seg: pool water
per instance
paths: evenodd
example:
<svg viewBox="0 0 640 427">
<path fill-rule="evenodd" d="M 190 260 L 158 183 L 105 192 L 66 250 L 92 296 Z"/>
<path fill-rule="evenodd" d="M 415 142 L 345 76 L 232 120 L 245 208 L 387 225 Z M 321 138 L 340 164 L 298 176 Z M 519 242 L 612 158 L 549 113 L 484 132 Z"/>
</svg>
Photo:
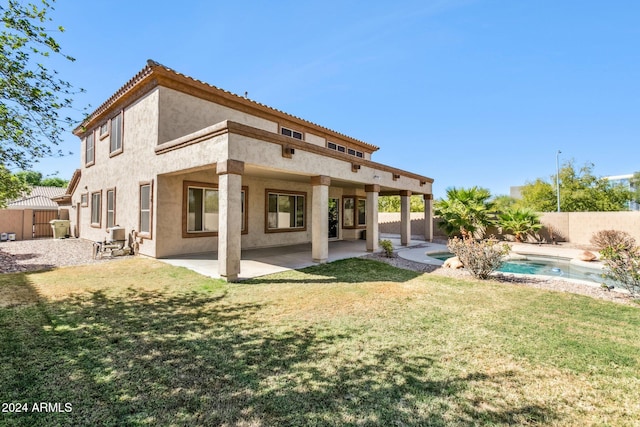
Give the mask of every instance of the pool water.
<svg viewBox="0 0 640 427">
<path fill-rule="evenodd" d="M 504 262 L 502 266 L 498 269 L 499 272 L 508 273 L 538 275 L 553 276 L 565 278 L 584 280 L 598 283 L 609 282 L 601 277 L 602 271 L 596 268 L 588 268 L 581 266 L 571 264 L 569 259 L 554 257 L 528 256 L 526 260 L 512 260 Z M 429 256 L 443 261 L 455 255 L 451 253 L 438 253 Z"/>
</svg>

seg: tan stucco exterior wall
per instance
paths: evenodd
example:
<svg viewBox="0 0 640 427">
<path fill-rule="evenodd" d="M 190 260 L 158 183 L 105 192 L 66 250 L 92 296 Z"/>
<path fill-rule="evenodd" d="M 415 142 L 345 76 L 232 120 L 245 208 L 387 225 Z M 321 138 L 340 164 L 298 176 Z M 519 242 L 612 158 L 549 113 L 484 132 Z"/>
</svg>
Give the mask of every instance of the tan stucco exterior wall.
<svg viewBox="0 0 640 427">
<path fill-rule="evenodd" d="M 158 143 L 163 143 L 192 133 L 216 123 L 228 120 L 234 121 L 271 132 L 278 133 L 278 124 L 272 121 L 267 120 L 186 94 L 169 88 L 159 87 L 159 118 Z"/>
<path fill-rule="evenodd" d="M 133 230 L 138 230 L 139 222 L 139 186 L 141 182 L 155 179 L 154 164 L 152 160 L 155 156 L 154 150 L 157 140 L 157 113 L 158 91 L 154 91 L 125 109 L 123 117 L 123 153 L 109 158 L 110 144 L 109 136 L 101 140 L 96 131 L 95 140 L 95 165 L 82 169 L 82 174 L 72 198 L 72 207 L 80 203 L 82 193 L 88 193 L 88 206 L 80 206 L 80 238 L 96 241 L 102 241 L 107 238 L 106 227 L 106 190 L 112 188 L 116 188 L 116 224 L 126 228 L 126 234 Z M 91 226 L 91 194 L 96 191 L 102 191 L 101 225 L 98 229 Z M 154 240 L 147 240 L 140 248 L 142 254 L 154 256 L 155 252 Z M 69 215 L 73 231 L 77 230 L 77 206 Z M 81 145 L 82 165 L 84 165 L 85 142 L 84 138 Z M 154 191 L 158 187 L 154 184 Z"/>
<path fill-rule="evenodd" d="M 363 165 L 357 172 L 353 172 L 351 159 L 342 160 L 329 158 L 313 153 L 298 149 L 291 159 L 282 156 L 281 145 L 258 140 L 245 136 L 230 134 L 229 154 L 230 158 L 239 159 L 251 164 L 255 164 L 276 171 L 284 171 L 305 176 L 326 175 L 335 180 L 346 180 L 363 185 L 375 184 L 400 190 L 409 190 L 417 194 L 432 192 L 432 184 L 428 182 L 422 185 L 419 180 L 403 176 L 394 181 L 392 173 L 378 170 L 373 166 Z"/>
<path fill-rule="evenodd" d="M 422 177 L 368 161 L 369 153 L 363 159 L 317 148 L 326 146 L 326 138 L 308 132 L 314 129 L 323 134 L 322 128 L 306 123 L 305 128 L 305 141 L 291 140 L 279 134 L 279 123 L 246 113 L 245 105 L 240 111 L 169 88 L 157 86 L 125 108 L 123 116 L 123 153 L 109 157 L 110 136 L 102 139 L 95 132 L 95 164 L 85 168 L 85 138 L 81 144 L 82 161 L 80 179 L 72 196 L 70 217 L 72 229 L 88 240 L 101 241 L 107 238 L 106 221 L 106 199 L 109 188 L 116 191 L 116 225 L 124 227 L 127 234 L 134 230 L 139 230 L 140 184 L 149 182 L 153 184 L 151 237 L 143 240 L 140 246 L 140 254 L 156 257 L 218 250 L 217 236 L 199 237 L 183 237 L 183 182 L 190 181 L 215 184 L 221 180 L 216 167 L 228 161 L 240 166 L 241 172 L 228 172 L 241 177 L 241 185 L 248 188 L 248 232 L 241 237 L 242 248 L 258 248 L 312 242 L 312 178 L 321 176 L 331 178 L 327 196 L 341 200 L 346 195 L 366 198 L 365 186 L 376 186 L 392 192 L 401 190 L 430 194 L 432 190 L 430 179 Z M 306 193 L 306 230 L 270 233 L 265 231 L 266 189 Z M 101 223 L 99 227 L 91 226 L 91 194 L 97 191 L 101 192 Z M 340 229 L 338 238 L 353 239 L 360 237 L 361 229 Z M 92 123 L 94 129 L 116 114 L 115 110 L 107 116 L 106 112 Z M 295 144 L 295 153 L 287 157 L 284 150 Z M 87 194 L 87 206 L 79 206 L 82 194 Z"/>
<path fill-rule="evenodd" d="M 294 182 L 276 179 L 267 179 L 244 175 L 242 179 L 242 185 L 247 187 L 248 197 L 247 201 L 248 213 L 248 232 L 242 235 L 242 248 L 257 248 L 290 245 L 311 242 L 312 187 L 309 183 Z M 210 169 L 177 175 L 163 175 L 158 177 L 158 205 L 162 207 L 157 211 L 156 220 L 157 225 L 156 234 L 157 238 L 156 257 L 165 257 L 182 253 L 194 253 L 218 250 L 218 237 L 182 237 L 183 195 L 183 181 L 190 181 L 214 184 L 218 184 L 218 177 L 214 169 Z M 265 231 L 266 189 L 306 193 L 305 203 L 306 207 L 306 230 L 271 233 Z M 364 191 L 346 191 L 342 188 L 329 187 L 329 197 L 340 199 L 346 194 L 364 197 Z M 356 238 L 353 230 L 341 230 L 345 238 Z"/>
</svg>

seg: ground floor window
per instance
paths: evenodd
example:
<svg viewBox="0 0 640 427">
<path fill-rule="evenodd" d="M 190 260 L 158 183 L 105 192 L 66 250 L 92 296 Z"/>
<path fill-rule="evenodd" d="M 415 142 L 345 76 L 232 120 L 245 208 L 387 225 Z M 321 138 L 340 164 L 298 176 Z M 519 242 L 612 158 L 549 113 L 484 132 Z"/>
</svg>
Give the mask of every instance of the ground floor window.
<svg viewBox="0 0 640 427">
<path fill-rule="evenodd" d="M 108 189 L 106 193 L 106 203 L 107 207 L 106 208 L 107 215 L 106 228 L 110 228 L 115 226 L 116 217 L 115 212 L 115 192 L 116 194 L 115 188 L 111 189 Z"/>
<path fill-rule="evenodd" d="M 96 227 L 101 227 L 101 201 L 102 191 L 100 191 L 91 193 L 91 226 Z"/>
<path fill-rule="evenodd" d="M 363 198 L 355 196 L 343 196 L 343 228 L 353 228 L 366 227 L 366 198 Z"/>
<path fill-rule="evenodd" d="M 187 232 L 218 232 L 218 217 L 219 213 L 218 198 L 218 191 L 214 189 L 189 187 L 188 191 Z"/>
<path fill-rule="evenodd" d="M 152 219 L 152 182 L 145 182 L 140 184 L 139 217 L 139 234 L 145 237 L 151 237 Z"/>
<path fill-rule="evenodd" d="M 216 184 L 185 181 L 183 187 L 183 237 L 203 237 L 209 235 L 217 235 L 219 228 L 219 191 Z M 242 187 L 241 194 L 241 216 L 242 218 L 241 229 L 243 233 L 247 233 L 247 220 L 246 199 L 248 192 L 248 187 Z"/>
<path fill-rule="evenodd" d="M 267 196 L 266 204 L 267 204 L 266 232 L 287 231 L 300 231 L 306 229 L 306 218 L 305 205 L 306 193 L 296 192 L 283 192 L 275 190 L 266 190 Z"/>
</svg>

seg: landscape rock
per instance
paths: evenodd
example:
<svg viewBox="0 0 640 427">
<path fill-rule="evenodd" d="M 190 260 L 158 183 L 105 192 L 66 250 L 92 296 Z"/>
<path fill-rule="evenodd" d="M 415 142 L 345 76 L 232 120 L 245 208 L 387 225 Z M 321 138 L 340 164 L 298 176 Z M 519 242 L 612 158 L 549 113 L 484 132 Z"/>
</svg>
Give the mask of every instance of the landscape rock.
<svg viewBox="0 0 640 427">
<path fill-rule="evenodd" d="M 451 257 L 444 261 L 443 266 L 444 268 L 459 269 L 463 268 L 464 266 L 460 260 L 457 256 L 455 257 Z"/>
<path fill-rule="evenodd" d="M 584 251 L 578 258 L 579 260 L 589 262 L 593 261 L 597 259 L 597 256 L 591 252 L 589 251 Z"/>
</svg>

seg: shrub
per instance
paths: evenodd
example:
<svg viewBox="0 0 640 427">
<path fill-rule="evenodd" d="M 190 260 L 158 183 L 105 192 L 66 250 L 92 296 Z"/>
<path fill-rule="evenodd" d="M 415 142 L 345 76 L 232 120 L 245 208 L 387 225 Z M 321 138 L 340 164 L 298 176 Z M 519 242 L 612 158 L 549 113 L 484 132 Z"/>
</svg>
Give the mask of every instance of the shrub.
<svg viewBox="0 0 640 427">
<path fill-rule="evenodd" d="M 386 256 L 388 257 L 392 257 L 393 255 L 393 246 L 391 241 L 389 240 L 380 240 L 379 243 L 380 247 L 384 250 Z"/>
<path fill-rule="evenodd" d="M 523 240 L 528 234 L 536 232 L 542 228 L 542 224 L 540 223 L 539 214 L 527 208 L 515 208 L 511 207 L 504 212 L 498 215 L 498 225 L 506 231 L 512 232 L 517 242 L 522 242 Z"/>
<path fill-rule="evenodd" d="M 449 240 L 448 245 L 449 250 L 457 256 L 463 264 L 465 269 L 471 272 L 473 276 L 479 279 L 487 279 L 493 271 L 497 270 L 501 266 L 504 261 L 504 256 L 509 253 L 510 247 L 506 244 L 500 244 L 496 241 L 491 239 L 482 241 L 468 240 L 462 240 L 455 238 Z"/>
<path fill-rule="evenodd" d="M 593 234 L 590 241 L 598 250 L 602 250 L 608 247 L 617 248 L 623 248 L 630 249 L 636 246 L 635 239 L 629 234 L 627 232 L 615 230 L 602 230 Z"/>
<path fill-rule="evenodd" d="M 636 298 L 640 297 L 640 248 L 636 247 L 628 247 L 623 244 L 616 246 L 608 246 L 601 251 L 601 259 L 604 264 L 604 276 L 613 280 L 619 283 L 629 292 L 632 297 Z"/>
</svg>

